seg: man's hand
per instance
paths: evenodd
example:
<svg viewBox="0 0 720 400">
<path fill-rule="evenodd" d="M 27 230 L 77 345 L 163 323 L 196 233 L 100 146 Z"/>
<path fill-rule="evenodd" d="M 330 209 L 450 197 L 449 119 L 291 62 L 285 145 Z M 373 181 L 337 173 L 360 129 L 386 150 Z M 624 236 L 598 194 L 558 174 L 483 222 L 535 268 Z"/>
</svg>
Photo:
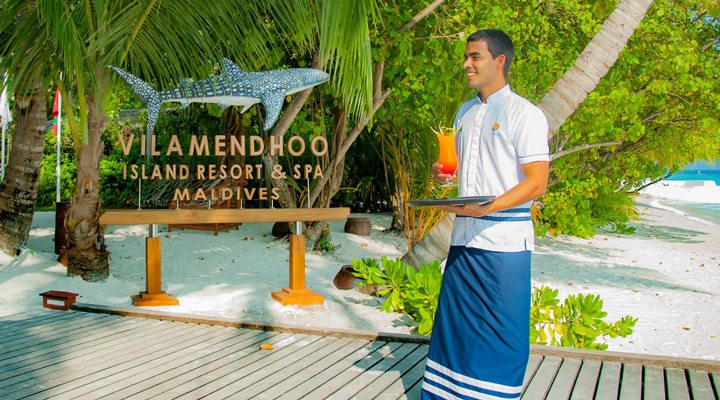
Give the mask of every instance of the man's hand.
<svg viewBox="0 0 720 400">
<path fill-rule="evenodd" d="M 435 181 L 439 183 L 443 183 L 443 184 L 448 182 L 448 179 L 454 179 L 456 175 L 455 174 L 451 175 L 442 173 L 441 169 L 443 165 L 439 163 L 435 163 L 432 167 L 432 174 Z"/>
<path fill-rule="evenodd" d="M 534 162 L 521 165 L 526 178 L 507 192 L 497 198 L 492 202 L 480 205 L 476 204 L 468 204 L 461 206 L 435 206 L 439 209 L 461 216 L 480 217 L 498 211 L 512 208 L 531 200 L 545 193 L 549 171 L 549 162 Z"/>
<path fill-rule="evenodd" d="M 439 209 L 445 211 L 449 213 L 453 213 L 459 216 L 481 217 L 490 213 L 491 207 L 493 203 L 491 201 L 490 203 L 480 204 L 466 204 L 461 206 L 457 205 L 439 205 L 435 207 Z"/>
</svg>

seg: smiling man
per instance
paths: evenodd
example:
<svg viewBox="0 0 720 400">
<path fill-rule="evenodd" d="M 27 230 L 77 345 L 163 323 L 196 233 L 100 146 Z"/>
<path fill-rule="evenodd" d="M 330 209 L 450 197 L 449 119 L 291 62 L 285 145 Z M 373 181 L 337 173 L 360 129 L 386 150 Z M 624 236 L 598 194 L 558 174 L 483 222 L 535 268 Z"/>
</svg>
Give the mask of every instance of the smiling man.
<svg viewBox="0 0 720 400">
<path fill-rule="evenodd" d="M 497 196 L 493 203 L 438 207 L 456 215 L 455 223 L 427 360 L 422 399 L 518 399 L 522 393 L 522 382 L 529 354 L 530 260 L 534 244 L 533 226 L 530 211 L 532 200 L 546 191 L 549 170 L 548 123 L 542 111 L 527 100 L 511 91 L 507 81 L 514 50 L 511 39 L 501 30 L 486 29 L 474 33 L 467 39 L 464 68 L 469 86 L 478 90 L 477 96 L 460 107 L 455 120 L 457 137 L 459 196 Z M 440 164 L 432 167 L 435 179 L 442 183 L 450 176 L 442 174 Z"/>
</svg>

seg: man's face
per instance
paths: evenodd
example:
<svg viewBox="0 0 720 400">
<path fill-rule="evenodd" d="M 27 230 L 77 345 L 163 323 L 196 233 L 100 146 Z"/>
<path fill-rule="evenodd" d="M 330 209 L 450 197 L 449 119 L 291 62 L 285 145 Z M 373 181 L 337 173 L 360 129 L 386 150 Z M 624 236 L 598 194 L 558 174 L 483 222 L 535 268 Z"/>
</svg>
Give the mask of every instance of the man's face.
<svg viewBox="0 0 720 400">
<path fill-rule="evenodd" d="M 501 54 L 495 60 L 489 51 L 485 40 L 467 42 L 466 48 L 464 68 L 466 75 L 468 86 L 478 89 L 490 86 L 497 83 L 498 77 L 504 81 L 503 70 L 505 56 Z"/>
</svg>

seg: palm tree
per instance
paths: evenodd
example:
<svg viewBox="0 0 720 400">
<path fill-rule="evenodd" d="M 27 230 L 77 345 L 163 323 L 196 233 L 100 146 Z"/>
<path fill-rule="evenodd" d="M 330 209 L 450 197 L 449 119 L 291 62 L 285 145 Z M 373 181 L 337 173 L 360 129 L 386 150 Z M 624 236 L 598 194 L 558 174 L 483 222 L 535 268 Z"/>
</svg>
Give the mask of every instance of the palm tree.
<svg viewBox="0 0 720 400">
<path fill-rule="evenodd" d="M 14 108 L 16 121 L 7 168 L 7 173 L 0 186 L 0 235 L 0 250 L 14 255 L 26 241 L 30 231 L 37 191 L 43 152 L 44 138 L 46 131 L 46 96 L 44 78 L 51 73 L 47 61 L 51 55 L 51 48 L 46 45 L 48 37 L 41 31 L 28 36 L 20 33 L 35 30 L 39 23 L 37 17 L 28 11 L 27 5 L 20 2 L 2 1 L 0 5 L 0 66 L 15 75 L 14 88 L 16 103 Z M 30 51 L 16 51 L 16 49 L 33 49 Z"/>
<path fill-rule="evenodd" d="M 621 52 L 655 0 L 621 0 L 617 6 L 572 66 L 556 83 L 538 105 L 544 112 L 548 119 L 550 129 L 548 133 L 549 139 L 560 128 L 567 118 L 573 114 L 591 91 L 596 88 L 601 78 L 605 76 L 618 59 Z M 444 258 L 449 247 L 452 221 L 447 215 L 438 225 L 403 256 L 403 260 L 413 265 L 417 265 Z"/>
<path fill-rule="evenodd" d="M 78 163 L 76 188 L 66 223 L 68 230 L 68 273 L 90 280 L 104 279 L 109 274 L 108 255 L 98 224 L 101 211 L 98 165 L 102 154 L 101 134 L 109 121 L 104 111 L 113 79 L 107 65 L 120 66 L 160 87 L 171 86 L 177 78 L 208 75 L 221 57 L 228 57 L 251 69 L 278 59 L 278 53 L 287 50 L 301 54 L 317 50 L 320 59 L 333 74 L 333 84 L 349 109 L 357 113 L 369 109 L 371 103 L 370 52 L 361 46 L 348 46 L 343 24 L 336 17 L 367 18 L 374 8 L 373 0 L 364 1 L 360 13 L 352 0 L 335 1 L 283 0 L 208 3 L 200 0 L 177 0 L 172 2 L 119 0 L 111 2 L 89 1 L 5 0 L 1 3 L 3 19 L 0 35 L 28 40 L 17 40 L 0 55 L 3 63 L 13 63 L 16 81 L 27 82 L 30 71 L 37 71 L 37 65 L 44 63 L 63 73 L 65 79 L 61 81 L 57 72 L 46 74 L 57 81 L 64 99 L 64 111 L 73 136 Z M 3 29 L 10 20 L 15 23 L 14 29 Z M 43 55 L 31 59 L 36 63 L 29 63 L 27 55 Z M 338 79 L 342 75 L 360 79 Z"/>
<path fill-rule="evenodd" d="M 25 242 L 30 230 L 36 198 L 46 130 L 46 97 L 44 87 L 41 81 L 37 81 L 29 96 L 18 96 L 15 108 L 16 122 L 6 175 L 0 185 L 0 249 L 9 254 L 14 255 Z"/>
</svg>

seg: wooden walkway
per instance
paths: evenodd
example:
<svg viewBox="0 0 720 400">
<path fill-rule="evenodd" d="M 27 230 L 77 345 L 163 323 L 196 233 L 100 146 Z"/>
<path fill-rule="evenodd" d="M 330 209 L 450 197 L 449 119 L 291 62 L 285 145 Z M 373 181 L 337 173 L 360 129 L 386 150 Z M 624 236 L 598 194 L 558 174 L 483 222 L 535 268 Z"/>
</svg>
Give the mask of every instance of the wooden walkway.
<svg viewBox="0 0 720 400">
<path fill-rule="evenodd" d="M 428 346 L 415 336 L 396 342 L 392 336 L 364 339 L 362 333 L 337 336 L 296 331 L 250 329 L 221 320 L 218 326 L 182 321 L 183 317 L 159 319 L 162 313 L 150 313 L 152 319 L 103 313 L 39 310 L 0 318 L 0 399 L 148 399 L 223 399 L 418 399 Z M 720 388 L 720 363 L 654 357 L 651 366 L 641 362 L 624 362 L 600 359 L 597 352 L 559 352 L 546 348 L 534 348 L 526 375 L 526 389 L 523 399 L 686 399 L 690 400 L 717 399 Z M 273 350 L 260 350 L 261 343 L 272 344 Z"/>
</svg>

